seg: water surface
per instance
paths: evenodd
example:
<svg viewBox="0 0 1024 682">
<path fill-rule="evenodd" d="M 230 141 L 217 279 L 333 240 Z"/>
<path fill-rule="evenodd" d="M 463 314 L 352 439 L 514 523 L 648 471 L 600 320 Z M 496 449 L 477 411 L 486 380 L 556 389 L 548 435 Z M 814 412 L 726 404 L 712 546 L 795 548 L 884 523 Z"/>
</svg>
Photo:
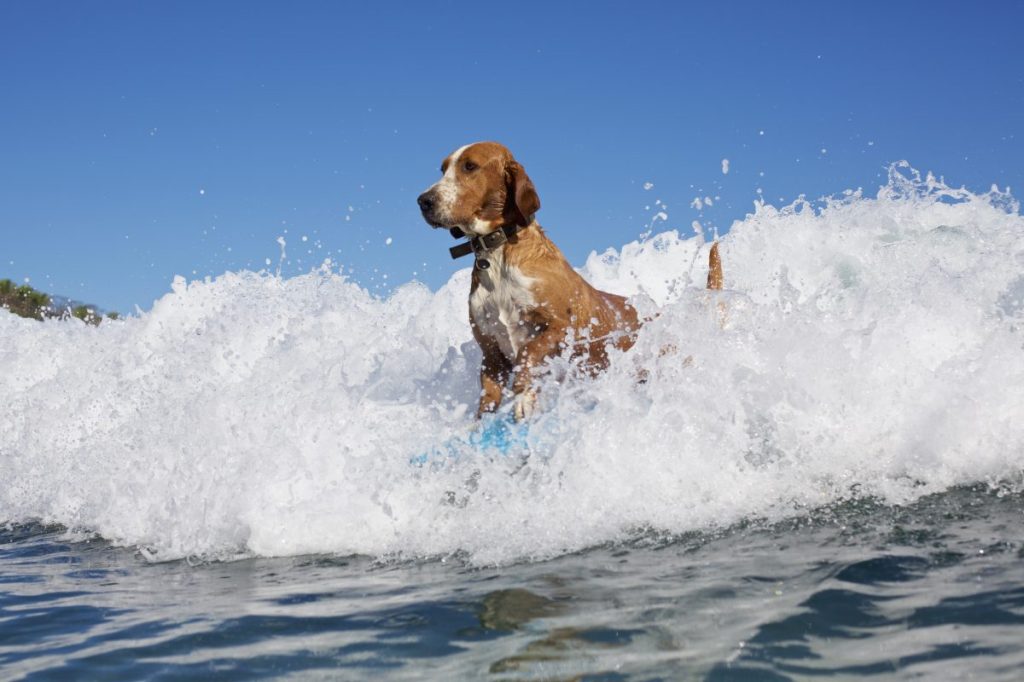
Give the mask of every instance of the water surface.
<svg viewBox="0 0 1024 682">
<path fill-rule="evenodd" d="M 527 438 L 504 451 L 471 446 L 480 356 L 467 321 L 468 268 L 436 292 L 412 281 L 381 299 L 330 267 L 289 279 L 267 272 L 231 272 L 199 282 L 179 278 L 151 311 L 97 326 L 0 315 L 0 553 L 0 657 L 4 676 L 90 678 L 259 677 L 514 679 L 750 679 L 840 677 L 1019 679 L 1022 632 L 1021 494 L 1024 459 L 1024 219 L 1008 190 L 970 193 L 896 163 L 874 197 L 853 190 L 818 203 L 758 204 L 721 239 L 726 291 L 706 292 L 707 240 L 670 231 L 591 256 L 581 271 L 601 289 L 626 294 L 649 319 L 630 352 L 612 354 L 608 370 L 593 378 L 575 375 L 565 358 L 553 358 Z"/>
<path fill-rule="evenodd" d="M 61 528 L 24 525 L 7 529 L 0 538 L 0 657 L 5 679 L 246 679 L 289 676 L 304 679 L 643 679 L 769 680 L 864 676 L 888 679 L 1019 679 L 1024 656 L 1024 496 L 976 486 L 927 497 L 907 507 L 889 507 L 870 501 L 851 502 L 776 524 L 748 523 L 722 531 L 670 537 L 647 532 L 626 543 L 592 549 L 542 562 L 487 568 L 469 566 L 459 559 L 389 562 L 367 558 L 320 555 L 191 564 L 183 560 L 151 564 L 137 552 L 100 541 L 73 541 Z"/>
</svg>

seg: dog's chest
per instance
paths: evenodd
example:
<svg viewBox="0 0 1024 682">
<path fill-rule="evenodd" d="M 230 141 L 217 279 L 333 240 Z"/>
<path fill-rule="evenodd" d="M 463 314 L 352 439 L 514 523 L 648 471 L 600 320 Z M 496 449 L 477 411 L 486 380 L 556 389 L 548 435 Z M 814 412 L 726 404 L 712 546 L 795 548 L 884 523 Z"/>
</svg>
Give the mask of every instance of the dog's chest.
<svg viewBox="0 0 1024 682">
<path fill-rule="evenodd" d="M 487 270 L 478 270 L 478 283 L 470 297 L 470 314 L 474 323 L 482 333 L 496 341 L 505 357 L 511 361 L 515 360 L 520 349 L 535 335 L 535 331 L 525 320 L 525 313 L 534 307 L 535 303 L 531 288 L 533 280 L 525 275 L 516 267 L 507 265 L 498 253 L 489 258 L 490 266 Z"/>
</svg>

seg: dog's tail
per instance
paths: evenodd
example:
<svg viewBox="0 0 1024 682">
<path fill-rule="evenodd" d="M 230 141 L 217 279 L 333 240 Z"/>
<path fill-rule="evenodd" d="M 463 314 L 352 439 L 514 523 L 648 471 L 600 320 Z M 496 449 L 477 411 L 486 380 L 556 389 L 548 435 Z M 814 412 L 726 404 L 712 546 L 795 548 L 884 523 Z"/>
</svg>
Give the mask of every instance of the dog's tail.
<svg viewBox="0 0 1024 682">
<path fill-rule="evenodd" d="M 709 258 L 709 267 L 707 281 L 707 289 L 712 290 L 721 290 L 723 287 L 723 274 L 718 242 L 714 242 L 711 247 Z"/>
</svg>

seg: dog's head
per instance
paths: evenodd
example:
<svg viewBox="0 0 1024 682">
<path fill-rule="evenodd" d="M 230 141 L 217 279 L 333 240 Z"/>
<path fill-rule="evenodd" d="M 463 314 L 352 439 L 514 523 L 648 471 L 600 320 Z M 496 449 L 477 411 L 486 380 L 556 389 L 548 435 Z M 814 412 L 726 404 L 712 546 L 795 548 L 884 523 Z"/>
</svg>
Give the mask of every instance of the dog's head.
<svg viewBox="0 0 1024 682">
<path fill-rule="evenodd" d="M 443 160 L 441 167 L 442 178 L 417 198 L 424 219 L 435 228 L 458 228 L 468 236 L 487 234 L 506 224 L 529 225 L 540 206 L 540 201 L 533 184 L 523 168 L 503 145 L 493 142 L 479 142 L 459 148 Z"/>
</svg>

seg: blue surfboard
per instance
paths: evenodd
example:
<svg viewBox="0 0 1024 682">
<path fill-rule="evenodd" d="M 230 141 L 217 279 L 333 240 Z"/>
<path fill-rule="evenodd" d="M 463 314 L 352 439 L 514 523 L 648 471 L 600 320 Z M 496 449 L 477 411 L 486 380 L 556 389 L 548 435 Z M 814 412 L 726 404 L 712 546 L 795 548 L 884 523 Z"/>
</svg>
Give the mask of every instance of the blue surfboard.
<svg viewBox="0 0 1024 682">
<path fill-rule="evenodd" d="M 478 426 L 467 433 L 455 436 L 427 451 L 411 458 L 410 463 L 419 466 L 443 463 L 472 453 L 507 456 L 511 454 L 528 454 L 530 449 L 529 435 L 530 426 L 528 421 L 516 422 L 509 413 L 484 415 Z"/>
</svg>

